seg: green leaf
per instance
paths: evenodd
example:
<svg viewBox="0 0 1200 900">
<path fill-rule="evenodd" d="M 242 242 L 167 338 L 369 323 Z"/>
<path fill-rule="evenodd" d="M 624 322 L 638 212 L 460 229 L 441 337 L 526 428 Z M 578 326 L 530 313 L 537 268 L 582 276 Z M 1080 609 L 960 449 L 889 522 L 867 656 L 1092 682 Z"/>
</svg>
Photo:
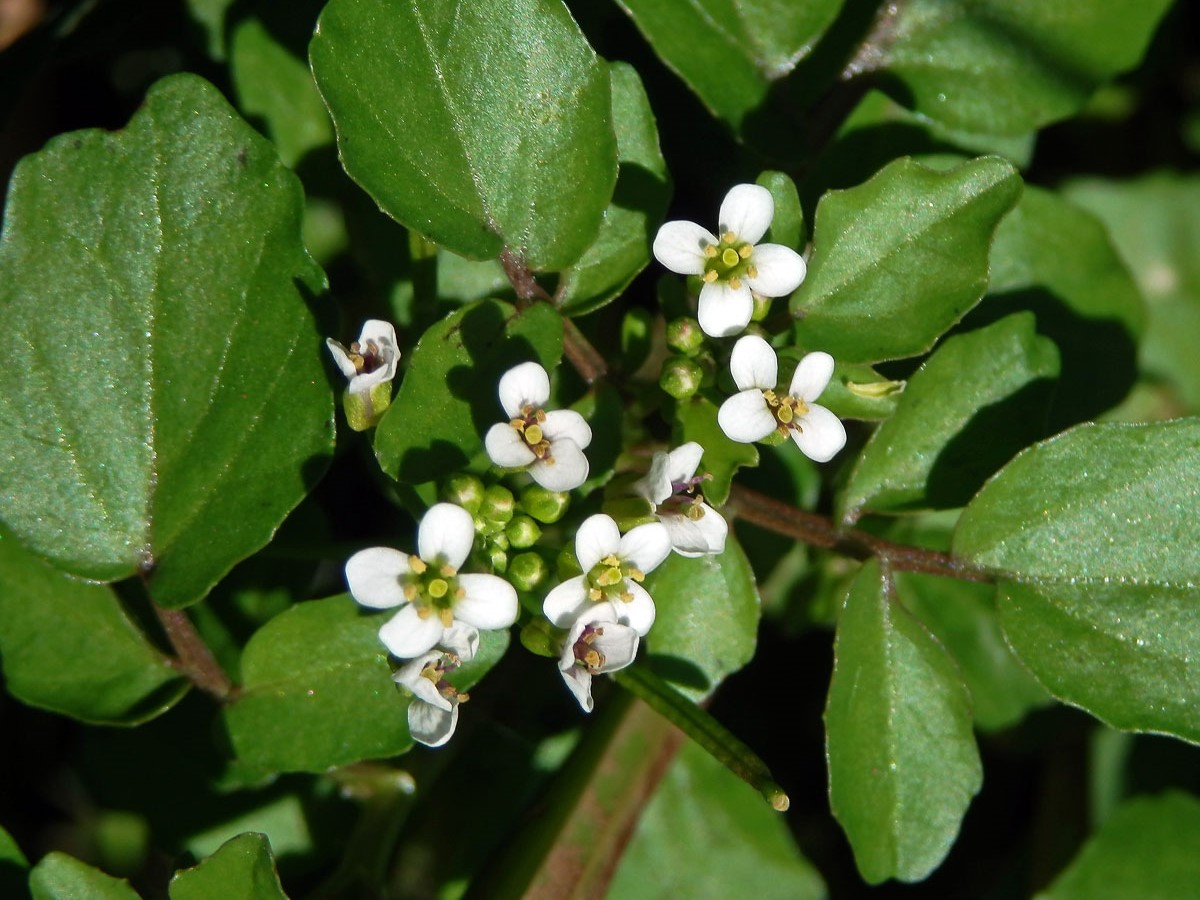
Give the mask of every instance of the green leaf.
<svg viewBox="0 0 1200 900">
<path fill-rule="evenodd" d="M 621 858 L 607 896 L 629 900 L 654 900 L 665 897 L 686 897 L 690 900 L 725 900 L 732 897 L 752 897 L 758 900 L 820 900 L 826 896 L 824 884 L 815 868 L 799 854 L 783 819 L 698 746 L 688 743 L 683 746 L 643 812 L 626 852 Z"/>
<path fill-rule="evenodd" d="M 722 506 L 728 498 L 733 476 L 740 467 L 757 465 L 759 458 L 758 449 L 753 445 L 733 441 L 724 434 L 717 421 L 717 407 L 710 401 L 697 395 L 689 400 L 681 401 L 675 406 L 676 434 L 676 445 L 692 441 L 699 443 L 705 448 L 701 469 L 711 476 L 703 485 L 704 496 L 711 505 Z"/>
<path fill-rule="evenodd" d="M 865 511 L 887 511 L 956 507 L 965 504 L 984 481 L 1018 451 L 1043 434 L 1042 424 L 1049 398 L 1048 382 L 1059 373 L 1058 351 L 1052 341 L 1037 335 L 1035 317 L 1029 313 L 1017 313 L 979 330 L 949 337 L 909 380 L 906 390 L 899 397 L 895 414 L 877 428 L 860 455 L 839 501 L 840 519 L 851 524 Z"/>
<path fill-rule="evenodd" d="M 884 378 L 870 366 L 835 363 L 834 375 L 820 397 L 820 404 L 835 413 L 839 418 L 875 421 L 886 419 L 895 413 L 899 399 L 906 387 L 906 382 Z M 791 362 L 782 366 L 784 371 L 798 363 L 803 353 L 788 354 L 785 350 L 779 357 L 790 356 Z"/>
<path fill-rule="evenodd" d="M 842 0 L 791 3 L 774 0 L 618 0 L 662 60 L 690 87 L 713 114 L 724 120 L 736 131 L 741 131 L 748 116 L 762 105 L 773 83 L 787 76 L 799 61 L 806 56 L 840 11 Z"/>
<path fill-rule="evenodd" d="M 660 151 L 654 115 L 636 70 L 622 62 L 608 65 L 611 83 L 613 126 L 616 133 L 619 170 L 616 186 L 598 235 L 581 258 L 564 272 L 556 296 L 556 302 L 567 314 L 578 315 L 598 309 L 622 293 L 633 279 L 649 262 L 651 241 L 665 214 L 669 197 L 669 174 Z"/>
<path fill-rule="evenodd" d="M 0 374 L 0 455 L 12 462 L 7 488 L 0 497 L 0 519 L 27 547 L 70 573 L 95 580 L 114 580 L 141 572 L 156 603 L 177 608 L 198 600 L 238 561 L 263 546 L 317 477 L 333 447 L 332 403 L 318 328 L 305 301 L 324 288 L 324 277 L 300 244 L 299 225 L 302 197 L 298 180 L 280 164 L 271 145 L 238 118 L 213 87 L 193 75 L 177 75 L 157 83 L 124 132 L 83 131 L 61 136 L 19 164 L 11 182 L 0 250 L 0 322 L 5 358 L 23 361 Z"/>
<path fill-rule="evenodd" d="M 28 897 L 27 879 L 28 862 L 17 844 L 5 829 L 0 826 L 0 896 L 16 898 Z"/>
<path fill-rule="evenodd" d="M 1006 315 L 1015 307 L 1028 309 L 1037 314 L 1038 330 L 1054 340 L 1063 356 L 1060 383 L 1050 411 L 1053 431 L 1100 414 L 1125 397 L 1137 374 L 1137 344 L 1145 326 L 1145 309 L 1136 285 L 1115 251 L 1099 220 L 1043 189 L 1028 188 L 1011 214 L 998 225 L 991 255 L 992 280 L 986 300 L 975 310 L 972 319 Z"/>
<path fill-rule="evenodd" d="M 1047 890 L 1038 894 L 1039 900 L 1091 900 L 1102 897 L 1106 900 L 1141 900 L 1152 897 L 1186 900 L 1200 897 L 1200 803 L 1193 796 L 1174 791 L 1153 797 L 1137 797 L 1123 804 L 1087 843 L 1070 865 Z"/>
<path fill-rule="evenodd" d="M 363 611 L 347 594 L 331 598 L 304 602 L 273 619 L 250 639 L 242 658 L 243 686 L 235 701 L 224 709 L 225 723 L 239 761 L 262 772 L 291 771 L 318 772 L 365 759 L 395 756 L 413 746 L 407 725 L 408 696 L 393 684 L 386 651 L 377 636 L 388 617 Z M 448 679 L 465 691 L 502 656 L 508 640 L 507 632 L 484 632 L 477 656 Z"/>
<path fill-rule="evenodd" d="M 213 855 L 194 867 L 176 872 L 169 885 L 170 900 L 208 900 L 219 897 L 225 900 L 287 900 L 276 872 L 267 835 L 248 833 L 235 837 L 228 841 Z"/>
<path fill-rule="evenodd" d="M 814 229 L 814 247 L 807 278 L 789 302 L 793 314 L 802 317 L 795 328 L 799 343 L 806 348 L 826 350 L 841 362 L 869 362 L 915 355 L 928 350 L 939 336 L 959 319 L 980 299 L 988 283 L 988 252 L 996 225 L 1018 199 L 1022 182 L 1010 163 L 997 157 L 983 157 L 942 173 L 905 159 L 895 160 L 862 186 L 826 194 L 818 206 Z"/>
<path fill-rule="evenodd" d="M 654 599 L 657 613 L 653 629 L 645 640 L 652 670 L 695 701 L 708 696 L 725 677 L 745 665 L 753 656 L 760 613 L 760 603 L 750 565 L 736 539 L 730 534 L 723 554 L 689 559 L 672 553 L 663 564 L 646 576 L 645 587 Z"/>
<path fill-rule="evenodd" d="M 112 724 L 137 724 L 168 710 L 188 687 L 133 622 L 110 587 L 77 580 L 51 568 L 19 547 L 11 537 L 1 536 L 0 547 L 0 654 L 7 691 L 22 702 L 90 722 Z"/>
<path fill-rule="evenodd" d="M 806 242 L 805 223 L 797 188 L 793 180 L 786 173 L 770 170 L 761 173 L 755 183 L 767 189 L 771 193 L 774 207 L 774 214 L 765 240 L 802 251 Z"/>
<path fill-rule="evenodd" d="M 1016 457 L 980 492 L 963 513 L 954 540 L 954 553 L 1007 574 L 1000 586 L 1000 621 L 1013 650 L 1055 697 L 1082 708 L 1117 728 L 1163 732 L 1200 742 L 1200 714 L 1193 700 L 1200 688 L 1200 669 L 1194 661 L 1200 630 L 1200 520 L 1196 516 L 1196 448 L 1200 443 L 1200 419 L 1186 419 L 1146 425 L 1082 425 L 1033 447 Z"/>
<path fill-rule="evenodd" d="M 999 730 L 1016 724 L 1030 711 L 1051 702 L 1046 692 L 1014 655 L 1006 642 L 998 621 L 994 586 L 940 577 L 899 572 L 895 574 L 896 596 L 911 613 L 918 618 L 943 645 L 954 659 L 970 694 L 975 727 L 984 730 Z"/>
<path fill-rule="evenodd" d="M 535 304 L 518 313 L 510 304 L 489 300 L 463 307 L 427 330 L 414 349 L 407 375 L 376 431 L 374 446 L 379 463 L 386 473 L 406 483 L 420 483 L 437 479 L 465 466 L 472 456 L 482 451 L 482 436 L 490 426 L 505 419 L 496 392 L 501 375 L 514 365 L 533 359 L 552 372 L 562 353 L 562 326 L 558 313 L 548 304 Z"/>
<path fill-rule="evenodd" d="M 941 863 L 954 841 L 968 805 L 981 786 L 982 769 L 971 728 L 970 699 L 957 668 L 942 646 L 895 600 L 891 581 L 873 560 L 864 565 L 849 592 L 838 623 L 834 667 L 825 714 L 830 801 L 833 813 L 849 838 L 861 877 L 873 884 L 892 878 L 910 882 L 922 880 Z"/>
<path fill-rule="evenodd" d="M 1190 412 L 1200 411 L 1200 355 L 1195 352 L 1195 335 L 1200 333 L 1200 256 L 1193 251 L 1200 243 L 1200 177 L 1163 172 L 1126 182 L 1089 179 L 1070 182 L 1065 189 L 1067 198 L 1090 211 L 1106 224 L 1117 253 L 1131 270 L 1148 305 L 1148 325 L 1140 348 L 1141 366 L 1149 375 L 1172 383 Z"/>
<path fill-rule="evenodd" d="M 318 86 L 334 119 L 342 161 L 348 173 L 395 219 L 469 259 L 495 257 L 507 248 L 537 270 L 562 270 L 578 260 L 595 238 L 617 178 L 617 153 L 611 120 L 610 91 L 604 68 L 559 0 L 482 0 L 466 4 L 431 4 L 415 0 L 332 0 L 323 11 L 309 51 Z"/>
<path fill-rule="evenodd" d="M 29 885 L 33 900 L 141 900 L 126 880 L 114 878 L 64 853 L 53 851 L 42 858 L 29 874 Z"/>
<path fill-rule="evenodd" d="M 913 0 L 896 9 L 887 22 L 888 38 L 870 67 L 882 69 L 899 81 L 896 96 L 919 112 L 961 129 L 1003 134 L 1018 134 L 1066 117 L 1079 110 L 1098 86 L 1138 63 L 1171 0 L 1109 0 L 1103 3 L 1079 3 L 1074 0 Z"/>
</svg>

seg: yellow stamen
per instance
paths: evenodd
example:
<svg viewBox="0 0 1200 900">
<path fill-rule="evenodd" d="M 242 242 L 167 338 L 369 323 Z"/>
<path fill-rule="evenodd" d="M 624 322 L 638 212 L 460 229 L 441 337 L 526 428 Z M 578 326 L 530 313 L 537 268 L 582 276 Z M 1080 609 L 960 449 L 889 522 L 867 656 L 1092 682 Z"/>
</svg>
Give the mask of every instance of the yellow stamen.
<svg viewBox="0 0 1200 900">
<path fill-rule="evenodd" d="M 442 609 L 440 612 L 440 617 L 443 627 L 450 628 L 453 626 L 454 619 L 452 611 L 449 609 Z"/>
<path fill-rule="evenodd" d="M 754 250 L 751 244 L 743 244 L 737 251 L 741 259 L 748 259 Z"/>
<path fill-rule="evenodd" d="M 702 280 L 706 283 L 710 284 L 715 282 L 718 278 L 718 273 L 714 270 L 709 270 L 704 273 Z"/>
<path fill-rule="evenodd" d="M 747 267 L 746 274 L 748 278 L 757 278 L 758 276 L 757 268 L 752 265 Z"/>
<path fill-rule="evenodd" d="M 736 234 L 731 231 L 727 231 L 722 234 L 722 241 L 727 244 L 731 244 L 735 243 L 737 239 Z"/>
<path fill-rule="evenodd" d="M 728 282 L 731 289 L 736 290 L 740 290 L 741 284 L 741 280 L 737 277 L 733 277 Z"/>
<path fill-rule="evenodd" d="M 419 556 L 413 555 L 409 555 L 409 567 L 414 574 L 421 575 L 427 570 L 427 564 Z"/>
<path fill-rule="evenodd" d="M 717 246 L 709 244 L 711 245 L 706 245 L 703 251 L 703 255 L 708 259 L 712 259 L 716 257 L 718 253 Z"/>
</svg>

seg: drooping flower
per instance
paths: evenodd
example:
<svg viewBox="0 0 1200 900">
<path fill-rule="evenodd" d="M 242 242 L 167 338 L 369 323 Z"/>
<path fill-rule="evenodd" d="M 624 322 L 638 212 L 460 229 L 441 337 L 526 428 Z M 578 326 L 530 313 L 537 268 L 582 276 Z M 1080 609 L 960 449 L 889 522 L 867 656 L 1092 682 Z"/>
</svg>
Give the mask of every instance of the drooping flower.
<svg viewBox="0 0 1200 900">
<path fill-rule="evenodd" d="M 723 553 L 729 527 L 722 516 L 705 503 L 700 488 L 705 478 L 694 476 L 704 451 L 702 445 L 689 441 L 668 453 L 655 452 L 648 474 L 634 484 L 634 492 L 654 504 L 659 521 L 667 528 L 673 550 L 683 556 L 690 557 Z"/>
<path fill-rule="evenodd" d="M 773 198 L 767 189 L 753 184 L 738 184 L 727 193 L 719 210 L 719 238 L 696 223 L 682 220 L 670 221 L 660 227 L 653 244 L 654 255 L 663 266 L 679 274 L 700 276 L 705 280 L 698 299 L 697 317 L 703 331 L 714 338 L 740 333 L 750 322 L 754 308 L 753 292 L 764 297 L 779 297 L 792 293 L 806 276 L 806 264 L 798 253 L 783 245 L 758 243 L 770 226 L 774 212 Z"/>
<path fill-rule="evenodd" d="M 437 747 L 446 743 L 454 733 L 459 715 L 458 705 L 470 699 L 468 694 L 458 692 L 443 676 L 456 669 L 465 658 L 437 647 L 418 656 L 401 667 L 393 675 L 393 680 L 410 691 L 414 696 L 408 708 L 409 731 L 414 740 L 432 747 Z"/>
<path fill-rule="evenodd" d="M 584 574 L 566 580 L 550 591 L 543 604 L 543 611 L 552 624 L 560 628 L 570 628 L 584 615 L 604 606 L 610 607 L 615 621 L 631 628 L 640 636 L 645 636 L 654 622 L 655 610 L 653 599 L 641 585 L 645 575 L 659 565 L 671 551 L 671 541 L 665 526 L 657 522 L 638 526 L 622 536 L 615 521 L 606 514 L 596 514 L 584 520 L 576 535 L 576 555 Z"/>
<path fill-rule="evenodd" d="M 639 643 L 639 635 L 635 629 L 617 622 L 611 606 L 604 604 L 588 610 L 576 620 L 571 627 L 563 646 L 559 667 L 564 681 L 584 711 L 590 713 L 593 709 L 591 690 L 592 676 L 623 669 L 634 661 Z"/>
<path fill-rule="evenodd" d="M 589 466 L 583 451 L 590 443 L 592 435 L 589 426 L 580 414 L 571 410 L 544 411 L 543 407 L 550 397 L 549 377 L 541 365 L 528 361 L 509 370 L 499 380 L 499 398 L 510 421 L 493 425 L 485 436 L 485 448 L 492 463 L 504 468 L 527 468 L 534 481 L 550 491 L 568 491 L 578 487 L 588 478 Z"/>
<path fill-rule="evenodd" d="M 390 405 L 392 386 L 400 356 L 394 327 L 389 322 L 372 319 L 365 322 L 358 338 L 348 349 L 332 338 L 326 338 L 326 344 L 338 367 L 349 381 L 344 404 L 348 424 L 353 430 L 362 431 L 375 425 Z"/>
<path fill-rule="evenodd" d="M 796 368 L 786 394 L 777 391 L 778 361 L 775 352 L 765 340 L 756 336 L 745 336 L 735 344 L 730 361 L 731 374 L 740 392 L 724 401 L 718 412 L 718 422 L 725 434 L 733 440 L 748 443 L 763 439 L 774 431 L 792 438 L 805 455 L 818 462 L 827 462 L 846 444 L 846 432 L 840 420 L 830 411 L 814 402 L 827 386 L 834 370 L 834 359 L 825 352 L 812 352 L 802 358 Z"/>
<path fill-rule="evenodd" d="M 458 653 L 470 635 L 459 626 L 488 630 L 512 626 L 518 611 L 517 591 L 504 579 L 494 575 L 457 573 L 470 553 L 475 533 L 471 515 L 459 506 L 441 502 L 428 509 L 418 528 L 418 554 L 409 554 L 386 547 L 369 548 L 356 553 L 346 562 L 346 580 L 357 603 L 376 609 L 399 608 L 397 613 L 379 629 L 380 639 L 393 655 L 407 659 L 415 658 L 440 645 Z"/>
</svg>

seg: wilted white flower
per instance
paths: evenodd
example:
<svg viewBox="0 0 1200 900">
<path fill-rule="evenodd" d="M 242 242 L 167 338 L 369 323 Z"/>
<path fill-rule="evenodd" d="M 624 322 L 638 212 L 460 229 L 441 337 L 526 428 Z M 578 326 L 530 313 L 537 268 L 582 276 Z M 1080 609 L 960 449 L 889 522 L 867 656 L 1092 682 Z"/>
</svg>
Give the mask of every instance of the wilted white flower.
<svg viewBox="0 0 1200 900">
<path fill-rule="evenodd" d="M 774 212 L 773 198 L 767 189 L 753 184 L 738 184 L 729 191 L 722 202 L 719 215 L 719 238 L 698 224 L 681 220 L 666 222 L 658 231 L 652 248 L 656 259 L 667 268 L 680 274 L 701 276 L 705 282 L 698 299 L 697 317 L 702 330 L 710 336 L 721 337 L 739 333 L 749 324 L 754 310 L 753 293 L 766 297 L 786 296 L 797 288 L 806 276 L 806 264 L 798 253 L 783 245 L 758 243 L 770 226 Z"/>
<path fill-rule="evenodd" d="M 591 429 L 581 415 L 571 410 L 544 411 L 543 407 L 550 397 L 549 377 L 541 365 L 529 361 L 510 369 L 500 378 L 499 398 L 510 421 L 493 425 L 485 436 L 485 448 L 492 463 L 504 468 L 527 468 L 534 481 L 550 491 L 568 491 L 580 486 L 587 478 L 590 466 L 582 451 L 591 441 Z"/>
<path fill-rule="evenodd" d="M 669 452 L 655 452 L 648 474 L 634 484 L 634 491 L 655 505 L 656 514 L 668 532 L 673 550 L 687 558 L 722 553 L 728 533 L 728 525 L 722 516 L 705 503 L 700 488 L 705 478 L 694 476 L 704 451 L 697 442 L 688 442 Z"/>
<path fill-rule="evenodd" d="M 544 614 L 558 628 L 572 628 L 581 616 L 594 611 L 596 603 L 610 607 L 615 621 L 631 627 L 640 637 L 648 632 L 655 618 L 655 608 L 651 596 L 641 585 L 645 575 L 659 565 L 671 551 L 670 537 L 661 523 L 640 524 L 621 537 L 616 521 L 607 515 L 597 514 L 585 519 L 576 535 L 576 555 L 584 574 L 564 581 L 549 592 L 543 604 Z"/>
<path fill-rule="evenodd" d="M 454 733 L 459 715 L 458 705 L 470 699 L 468 694 L 459 692 L 445 680 L 444 675 L 455 670 L 463 659 L 456 654 L 439 649 L 434 649 L 411 660 L 394 673 L 393 680 L 410 691 L 414 696 L 408 708 L 409 731 L 414 740 L 432 747 L 437 747 L 446 743 Z"/>
<path fill-rule="evenodd" d="M 825 352 L 812 352 L 803 357 L 797 366 L 786 394 L 777 393 L 778 362 L 775 352 L 765 340 L 756 336 L 745 336 L 735 344 L 730 361 L 731 373 L 740 392 L 726 400 L 718 410 L 718 422 L 725 434 L 733 440 L 748 443 L 760 440 L 775 431 L 791 437 L 805 455 L 818 462 L 829 461 L 846 443 L 845 428 L 835 414 L 814 402 L 827 386 L 834 369 L 834 359 Z"/>
<path fill-rule="evenodd" d="M 399 612 L 380 628 L 380 639 L 394 656 L 409 659 L 425 654 L 439 644 L 459 653 L 471 635 L 462 626 L 487 630 L 512 626 L 518 611 L 517 591 L 504 579 L 490 574 L 457 574 L 470 553 L 475 533 L 471 515 L 461 507 L 442 502 L 428 509 L 418 528 L 418 554 L 412 555 L 386 547 L 369 548 L 353 555 L 346 564 L 346 580 L 356 601 L 365 606 L 382 609 L 399 607 Z"/>
<path fill-rule="evenodd" d="M 326 344 L 338 367 L 349 381 L 344 404 L 348 423 L 354 430 L 361 431 L 375 425 L 390 405 L 392 386 L 400 356 L 394 327 L 389 322 L 372 319 L 365 322 L 358 338 L 348 349 L 331 338 L 326 338 Z"/>
<path fill-rule="evenodd" d="M 559 666 L 564 681 L 585 712 L 591 712 L 593 708 L 591 689 L 592 677 L 624 668 L 634 662 L 639 644 L 639 634 L 632 628 L 617 622 L 611 605 L 603 604 L 587 611 L 577 619 L 570 629 L 562 650 Z"/>
</svg>

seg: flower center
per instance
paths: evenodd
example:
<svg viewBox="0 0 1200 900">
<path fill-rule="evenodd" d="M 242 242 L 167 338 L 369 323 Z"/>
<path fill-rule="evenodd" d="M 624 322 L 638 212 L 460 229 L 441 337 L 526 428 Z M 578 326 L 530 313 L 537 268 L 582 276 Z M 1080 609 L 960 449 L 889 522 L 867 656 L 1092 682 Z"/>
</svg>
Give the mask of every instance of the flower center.
<svg viewBox="0 0 1200 900">
<path fill-rule="evenodd" d="M 512 419 L 509 424 L 520 434 L 529 448 L 537 458 L 546 462 L 553 462 L 550 452 L 551 443 L 544 435 L 542 426 L 547 416 L 542 409 L 530 405 L 522 408 L 521 417 Z"/>
<path fill-rule="evenodd" d="M 600 650 L 592 646 L 594 641 L 603 634 L 603 627 L 587 625 L 573 646 L 573 652 L 577 665 L 585 668 L 592 674 L 597 674 L 607 658 Z"/>
<path fill-rule="evenodd" d="M 450 653 L 444 653 L 437 660 L 429 662 L 421 671 L 420 677 L 427 679 L 435 685 L 441 695 L 453 703 L 463 703 L 469 701 L 469 693 L 459 693 L 456 688 L 444 679 L 444 675 L 457 669 L 460 664 L 460 659 L 457 655 Z"/>
<path fill-rule="evenodd" d="M 645 574 L 629 563 L 623 561 L 615 555 L 610 554 L 599 561 L 588 573 L 586 577 L 589 599 L 595 602 L 603 600 L 620 600 L 624 602 L 632 602 L 634 595 L 629 589 L 626 578 L 639 583 L 645 580 Z"/>
<path fill-rule="evenodd" d="M 801 420 L 808 412 L 808 407 L 801 398 L 790 395 L 779 396 L 772 390 L 761 391 L 769 409 L 777 421 L 777 429 L 780 434 L 786 436 L 791 428 L 802 432 Z"/>
<path fill-rule="evenodd" d="M 382 368 L 386 365 L 382 349 L 375 341 L 368 340 L 364 345 L 356 341 L 351 344 L 348 355 L 358 374 L 367 374 Z"/>
<path fill-rule="evenodd" d="M 455 569 L 449 565 L 427 563 L 417 555 L 409 555 L 410 572 L 400 577 L 405 596 L 416 608 L 419 616 L 424 619 L 437 614 L 445 628 L 453 625 L 453 606 L 465 593 L 464 589 L 458 586 Z"/>
<path fill-rule="evenodd" d="M 705 261 L 703 279 L 707 283 L 726 282 L 735 290 L 740 288 L 744 277 L 753 278 L 757 276 L 756 268 L 749 262 L 754 246 L 748 242 L 742 241 L 732 232 L 724 232 L 716 245 L 709 245 L 704 250 Z"/>
<path fill-rule="evenodd" d="M 706 474 L 692 477 L 686 480 L 671 483 L 672 495 L 658 505 L 658 513 L 663 514 L 672 514 L 683 515 L 694 521 L 701 519 L 704 515 L 703 505 L 705 501 L 704 497 L 699 488 L 702 483 L 713 476 Z"/>
</svg>

